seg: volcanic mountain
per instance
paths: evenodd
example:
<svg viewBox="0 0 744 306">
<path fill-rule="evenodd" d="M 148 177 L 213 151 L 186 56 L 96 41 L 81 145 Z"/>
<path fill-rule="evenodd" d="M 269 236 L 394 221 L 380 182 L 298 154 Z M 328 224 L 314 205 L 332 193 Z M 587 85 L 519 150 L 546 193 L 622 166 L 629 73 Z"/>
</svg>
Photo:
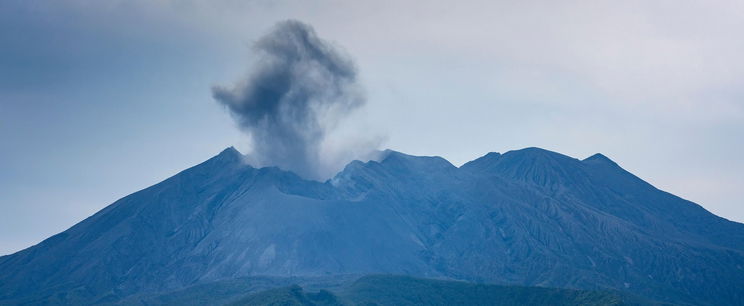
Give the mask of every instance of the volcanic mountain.
<svg viewBox="0 0 744 306">
<path fill-rule="evenodd" d="M 581 160 L 538 148 L 488 154 L 457 168 L 441 157 L 421 157 L 387 150 L 379 161 L 353 161 L 326 183 L 308 180 L 274 167 L 256 169 L 247 164 L 239 151 L 229 147 L 218 155 L 153 186 L 123 198 L 67 230 L 15 254 L 0 257 L 0 304 L 31 303 L 118 303 L 136 297 L 252 277 L 289 278 L 315 284 L 373 274 L 394 274 L 495 284 L 620 291 L 664 302 L 698 304 L 744 304 L 744 225 L 717 217 L 698 205 L 655 188 L 600 154 Z"/>
</svg>

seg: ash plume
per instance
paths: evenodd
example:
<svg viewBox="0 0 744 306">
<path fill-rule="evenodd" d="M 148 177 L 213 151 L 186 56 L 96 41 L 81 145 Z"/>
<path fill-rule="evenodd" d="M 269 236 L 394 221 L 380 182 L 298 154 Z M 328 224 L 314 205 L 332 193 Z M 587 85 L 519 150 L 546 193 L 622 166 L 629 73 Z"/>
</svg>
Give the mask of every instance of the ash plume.
<svg viewBox="0 0 744 306">
<path fill-rule="evenodd" d="M 290 20 L 278 23 L 273 29 L 254 44 L 255 60 L 246 79 L 231 88 L 216 86 L 211 89 L 215 100 L 227 107 L 241 129 L 251 137 L 253 148 L 250 158 L 259 166 L 275 166 L 292 171 L 307 178 L 318 179 L 328 174 L 326 170 L 327 158 L 322 156 L 322 145 L 328 133 L 345 116 L 366 102 L 357 81 L 357 70 L 352 60 L 328 42 L 318 37 L 312 27 L 299 21 Z"/>
</svg>

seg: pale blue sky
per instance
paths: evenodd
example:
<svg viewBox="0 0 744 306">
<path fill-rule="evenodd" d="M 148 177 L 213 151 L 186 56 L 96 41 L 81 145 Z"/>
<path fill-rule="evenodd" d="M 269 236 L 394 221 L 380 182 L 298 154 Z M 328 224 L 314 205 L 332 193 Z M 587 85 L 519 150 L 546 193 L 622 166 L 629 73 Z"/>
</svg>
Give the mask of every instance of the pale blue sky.
<svg viewBox="0 0 744 306">
<path fill-rule="evenodd" d="M 369 102 L 331 136 L 338 143 L 352 143 L 360 139 L 378 141 L 382 146 L 413 154 L 443 156 L 458 165 L 487 153 L 537 146 L 582 158 L 601 151 L 632 172 L 660 188 L 696 202 L 728 219 L 744 222 L 744 85 L 744 39 L 744 5 L 739 1 L 525 1 L 431 1 L 424 5 L 417 1 L 267 1 L 109 0 L 29 1 L 0 1 L 0 255 L 15 252 L 65 229 L 121 197 L 148 186 L 204 160 L 232 144 L 245 153 L 251 149 L 226 112 L 211 97 L 210 86 L 231 83 L 241 78 L 250 62 L 250 44 L 279 20 L 293 18 L 312 24 L 320 36 L 342 46 L 356 61 Z"/>
</svg>

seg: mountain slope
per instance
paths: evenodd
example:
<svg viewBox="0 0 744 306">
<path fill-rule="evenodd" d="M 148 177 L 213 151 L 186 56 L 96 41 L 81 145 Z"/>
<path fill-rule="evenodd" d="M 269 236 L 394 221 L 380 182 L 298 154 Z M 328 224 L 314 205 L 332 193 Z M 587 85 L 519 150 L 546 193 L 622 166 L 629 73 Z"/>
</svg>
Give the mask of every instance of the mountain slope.
<svg viewBox="0 0 744 306">
<path fill-rule="evenodd" d="M 317 277 L 387 273 L 450 278 L 494 283 L 571 288 L 624 290 L 659 300 L 703 304 L 743 304 L 744 296 L 744 225 L 714 216 L 700 206 L 657 189 L 629 173 L 600 154 L 583 160 L 536 148 L 487 155 L 457 168 L 440 157 L 420 157 L 387 150 L 380 161 L 353 162 L 328 182 L 309 181 L 277 168 L 254 168 L 246 165 L 238 151 L 230 148 L 211 159 L 144 190 L 125 197 L 64 232 L 26 250 L 0 258 L 0 302 L 31 302 L 88 303 L 117 301 L 130 296 L 172 291 L 195 285 L 250 276 Z"/>
</svg>

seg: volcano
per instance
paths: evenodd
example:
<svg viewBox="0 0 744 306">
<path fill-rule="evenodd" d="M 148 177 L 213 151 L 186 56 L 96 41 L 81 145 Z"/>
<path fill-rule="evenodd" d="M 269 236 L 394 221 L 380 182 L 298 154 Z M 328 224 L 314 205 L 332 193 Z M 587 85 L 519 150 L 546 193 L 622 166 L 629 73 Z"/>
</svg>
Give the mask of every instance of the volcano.
<svg viewBox="0 0 744 306">
<path fill-rule="evenodd" d="M 744 304 L 744 225 L 716 216 L 698 205 L 653 187 L 600 153 L 583 160 L 536 148 L 489 154 L 458 167 L 440 157 L 413 156 L 387 150 L 378 161 L 353 161 L 327 182 L 312 181 L 275 167 L 255 168 L 246 163 L 243 155 L 231 147 L 212 158 L 150 187 L 126 196 L 67 230 L 15 254 L 0 257 L 0 304 L 46 303 L 61 304 L 129 303 L 140 297 L 239 280 L 289 285 L 288 281 L 320 286 L 373 274 L 390 274 L 491 284 L 618 291 L 662 302 L 721 305 Z"/>
</svg>

